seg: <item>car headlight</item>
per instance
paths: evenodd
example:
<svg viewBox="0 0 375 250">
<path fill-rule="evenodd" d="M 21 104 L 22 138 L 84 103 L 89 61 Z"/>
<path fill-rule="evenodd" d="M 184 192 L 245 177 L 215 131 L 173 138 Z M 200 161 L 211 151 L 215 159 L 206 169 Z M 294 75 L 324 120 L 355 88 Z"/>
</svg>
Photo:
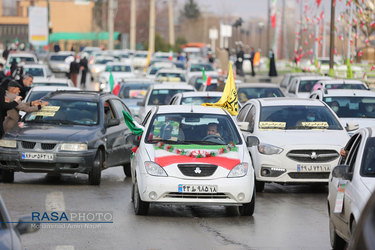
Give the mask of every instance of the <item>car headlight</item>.
<svg viewBox="0 0 375 250">
<path fill-rule="evenodd" d="M 283 151 L 283 149 L 273 145 L 267 144 L 265 144 L 261 143 L 258 147 L 258 151 L 262 154 L 268 155 L 279 154 Z"/>
<path fill-rule="evenodd" d="M 248 171 L 248 163 L 244 162 L 235 166 L 229 173 L 227 177 L 229 178 L 238 177 L 242 177 L 246 175 Z"/>
<path fill-rule="evenodd" d="M 16 148 L 17 146 L 17 142 L 16 140 L 12 140 L 0 139 L 0 147 L 9 148 Z"/>
<path fill-rule="evenodd" d="M 154 162 L 150 161 L 147 161 L 144 163 L 147 173 L 153 176 L 164 176 L 164 177 L 168 176 L 164 169 L 161 166 Z"/>
<path fill-rule="evenodd" d="M 86 151 L 88 149 L 87 144 L 75 143 L 63 143 L 65 144 L 61 144 L 61 150 L 64 151 Z"/>
</svg>

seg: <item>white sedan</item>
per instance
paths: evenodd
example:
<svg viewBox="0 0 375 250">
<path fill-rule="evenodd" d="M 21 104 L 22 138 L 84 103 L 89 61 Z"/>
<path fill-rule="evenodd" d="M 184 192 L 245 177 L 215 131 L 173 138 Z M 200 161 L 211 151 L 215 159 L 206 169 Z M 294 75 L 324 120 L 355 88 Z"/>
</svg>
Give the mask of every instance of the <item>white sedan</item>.
<svg viewBox="0 0 375 250">
<path fill-rule="evenodd" d="M 115 81 L 119 82 L 130 78 L 135 78 L 134 70 L 130 63 L 116 62 L 110 62 L 106 64 L 105 71 L 101 73 L 99 78 L 100 84 L 100 90 L 104 90 L 107 88 L 107 84 L 109 83 L 110 74 L 112 73 L 112 75 Z"/>
<path fill-rule="evenodd" d="M 375 127 L 370 127 L 359 130 L 356 134 L 354 134 L 344 148 L 343 155 L 340 159 L 338 166 L 334 168 L 330 177 L 329 185 L 328 204 L 330 235 L 331 245 L 333 249 L 344 249 L 346 244 L 350 239 L 358 222 L 363 209 L 371 195 L 375 190 Z"/>
<path fill-rule="evenodd" d="M 250 154 L 254 163 L 257 191 L 263 191 L 265 182 L 288 183 L 327 183 L 332 168 L 337 165 L 340 150 L 346 143 L 349 139 L 348 133 L 341 125 L 338 118 L 328 106 L 319 100 L 291 98 L 265 98 L 263 99 L 253 99 L 247 102 L 243 107 L 237 117 L 238 123 L 245 137 L 249 136 L 255 146 L 249 148 Z"/>
<path fill-rule="evenodd" d="M 254 173 L 251 160 L 247 149 L 247 145 L 233 119 L 225 110 L 218 108 L 195 106 L 179 106 L 178 111 L 175 106 L 162 106 L 154 108 L 148 113 L 144 122 L 144 131 L 139 141 L 137 136 L 131 136 L 134 145 L 140 145 L 131 161 L 131 168 L 133 187 L 132 196 L 134 203 L 134 208 L 137 215 L 143 215 L 148 213 L 150 203 L 159 203 L 191 205 L 218 205 L 238 207 L 241 215 L 249 216 L 253 215 L 255 204 L 254 181 Z"/>
</svg>

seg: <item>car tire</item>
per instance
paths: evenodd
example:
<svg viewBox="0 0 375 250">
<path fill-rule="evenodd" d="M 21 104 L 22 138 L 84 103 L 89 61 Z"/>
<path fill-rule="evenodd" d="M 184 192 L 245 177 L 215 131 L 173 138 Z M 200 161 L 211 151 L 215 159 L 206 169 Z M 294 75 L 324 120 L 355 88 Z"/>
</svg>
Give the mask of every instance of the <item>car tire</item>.
<svg viewBox="0 0 375 250">
<path fill-rule="evenodd" d="M 95 157 L 91 171 L 89 173 L 89 184 L 92 185 L 100 185 L 101 179 L 101 172 L 103 165 L 104 161 L 103 156 L 103 152 L 100 150 L 98 150 Z"/>
<path fill-rule="evenodd" d="M 265 182 L 255 180 L 255 186 L 256 192 L 263 192 L 264 190 Z"/>
<path fill-rule="evenodd" d="M 142 201 L 139 192 L 137 180 L 134 184 L 134 210 L 136 215 L 147 215 L 149 208 L 149 202 L 146 202 Z"/>
<path fill-rule="evenodd" d="M 1 172 L 3 182 L 6 183 L 13 183 L 14 181 L 14 171 L 10 170 L 2 170 L 2 174 Z"/>
<path fill-rule="evenodd" d="M 126 177 L 131 177 L 131 167 L 130 163 L 123 165 L 123 170 Z"/>
<path fill-rule="evenodd" d="M 336 250 L 345 249 L 346 243 L 344 239 L 343 239 L 336 233 L 335 228 L 330 218 L 329 222 L 330 240 L 331 246 L 333 250 Z"/>
<path fill-rule="evenodd" d="M 256 193 L 254 188 L 252 198 L 250 202 L 251 203 L 246 203 L 239 207 L 239 212 L 241 216 L 252 216 L 254 212 L 255 208 L 255 199 Z"/>
</svg>

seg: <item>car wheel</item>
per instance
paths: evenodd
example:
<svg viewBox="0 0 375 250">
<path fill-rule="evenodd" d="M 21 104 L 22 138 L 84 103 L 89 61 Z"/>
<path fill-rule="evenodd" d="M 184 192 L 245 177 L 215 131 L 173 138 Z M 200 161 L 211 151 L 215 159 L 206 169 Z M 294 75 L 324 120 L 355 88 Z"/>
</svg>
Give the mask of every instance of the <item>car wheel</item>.
<svg viewBox="0 0 375 250">
<path fill-rule="evenodd" d="M 126 177 L 131 177 L 131 167 L 130 163 L 123 165 L 123 167 L 124 173 Z"/>
<path fill-rule="evenodd" d="M 255 208 L 255 199 L 256 193 L 254 188 L 252 198 L 250 202 L 251 203 L 246 203 L 239 207 L 239 212 L 241 216 L 252 216 L 254 212 Z"/>
<path fill-rule="evenodd" d="M 14 172 L 11 170 L 2 170 L 2 179 L 4 183 L 13 183 L 14 181 Z"/>
<path fill-rule="evenodd" d="M 256 192 L 263 192 L 265 184 L 265 182 L 255 180 L 255 186 Z"/>
<path fill-rule="evenodd" d="M 335 228 L 332 221 L 331 222 L 331 218 L 329 224 L 330 237 L 330 241 L 332 249 L 336 250 L 343 249 L 345 248 L 346 244 L 346 242 L 336 233 Z"/>
<path fill-rule="evenodd" d="M 148 212 L 149 206 L 149 202 L 145 202 L 141 200 L 139 192 L 138 185 L 137 181 L 135 181 L 134 186 L 134 210 L 136 215 L 146 215 Z"/>
<path fill-rule="evenodd" d="M 100 150 L 98 150 L 95 157 L 91 171 L 89 173 L 89 184 L 92 185 L 100 185 L 101 177 L 101 172 L 103 165 L 104 160 L 103 157 L 103 152 Z"/>
</svg>

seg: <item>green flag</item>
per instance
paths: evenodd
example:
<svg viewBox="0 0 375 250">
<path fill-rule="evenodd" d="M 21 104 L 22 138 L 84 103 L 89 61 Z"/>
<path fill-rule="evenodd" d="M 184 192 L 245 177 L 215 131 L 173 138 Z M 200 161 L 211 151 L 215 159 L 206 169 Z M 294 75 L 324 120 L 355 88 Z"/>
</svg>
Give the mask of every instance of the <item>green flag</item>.
<svg viewBox="0 0 375 250">
<path fill-rule="evenodd" d="M 143 129 L 136 126 L 136 125 L 133 118 L 130 114 L 123 110 L 122 112 L 123 112 L 124 119 L 127 126 L 131 131 L 133 134 L 137 135 L 141 135 L 143 133 Z"/>
<path fill-rule="evenodd" d="M 111 70 L 110 73 L 109 81 L 110 89 L 111 94 L 113 92 L 114 84 L 114 80 Z"/>
<path fill-rule="evenodd" d="M 202 70 L 202 74 L 203 74 L 202 78 L 204 83 L 206 83 L 207 79 L 205 72 L 205 68 L 203 66 Z"/>
</svg>

